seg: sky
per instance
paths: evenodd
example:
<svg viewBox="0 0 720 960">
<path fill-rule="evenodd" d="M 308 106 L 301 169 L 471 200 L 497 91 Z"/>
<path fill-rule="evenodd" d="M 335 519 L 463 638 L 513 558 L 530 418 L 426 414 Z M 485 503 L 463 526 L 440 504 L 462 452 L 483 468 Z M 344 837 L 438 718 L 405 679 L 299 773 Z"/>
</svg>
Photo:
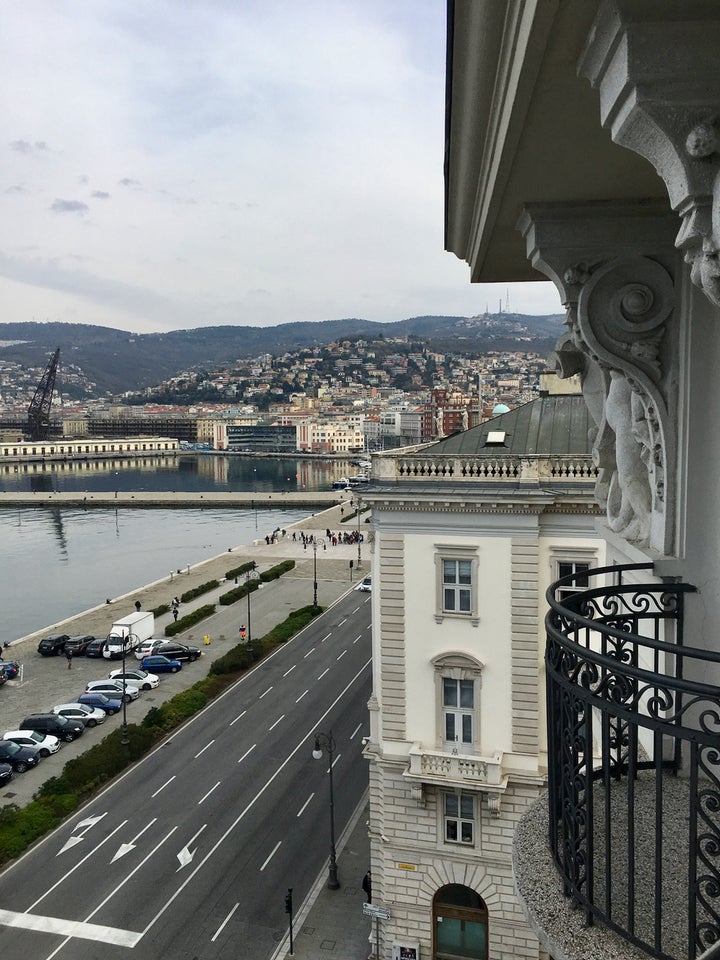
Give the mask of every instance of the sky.
<svg viewBox="0 0 720 960">
<path fill-rule="evenodd" d="M 385 323 L 419 315 L 476 315 L 508 301 L 512 312 L 542 314 L 563 312 L 553 284 L 472 285 L 467 265 L 443 249 L 443 172 L 445 52 L 445 0 L 152 0 L 146 4 L 112 0 L 25 0 L 4 6 L 0 46 L 0 104 L 5 140 L 0 146 L 0 322 L 53 321 L 93 324 L 141 333 L 230 324 L 259 326 L 354 317 Z"/>
</svg>

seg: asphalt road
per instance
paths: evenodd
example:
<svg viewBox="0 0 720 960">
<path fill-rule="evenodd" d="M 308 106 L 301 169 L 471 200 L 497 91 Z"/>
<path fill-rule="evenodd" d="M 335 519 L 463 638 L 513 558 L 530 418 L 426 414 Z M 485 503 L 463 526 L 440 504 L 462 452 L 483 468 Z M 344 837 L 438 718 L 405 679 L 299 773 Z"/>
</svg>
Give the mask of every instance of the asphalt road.
<svg viewBox="0 0 720 960">
<path fill-rule="evenodd" d="M 0 926 L 4 960 L 64 958 L 70 960 L 123 957 L 131 947 L 135 958 L 189 960 L 224 958 L 261 960 L 271 955 L 287 927 L 283 896 L 292 886 L 296 905 L 303 901 L 329 854 L 329 762 L 312 760 L 315 733 L 332 731 L 335 742 L 334 784 L 336 837 L 367 789 L 367 766 L 361 755 L 362 737 L 368 734 L 367 704 L 371 683 L 370 596 L 351 591 L 309 627 L 274 654 L 31 851 L 0 874 Z"/>
</svg>

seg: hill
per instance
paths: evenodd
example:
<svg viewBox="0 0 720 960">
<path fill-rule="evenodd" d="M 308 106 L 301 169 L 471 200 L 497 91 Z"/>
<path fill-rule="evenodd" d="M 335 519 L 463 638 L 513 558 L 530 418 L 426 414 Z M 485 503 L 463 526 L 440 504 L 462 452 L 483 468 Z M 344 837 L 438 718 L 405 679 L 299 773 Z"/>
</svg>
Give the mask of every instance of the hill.
<svg viewBox="0 0 720 960">
<path fill-rule="evenodd" d="M 410 318 L 392 323 L 377 323 L 357 318 L 315 322 L 289 323 L 273 327 L 216 326 L 149 334 L 133 334 L 112 328 L 55 322 L 0 323 L 0 358 L 11 360 L 25 367 L 43 367 L 54 350 L 60 346 L 61 353 L 58 383 L 62 384 L 62 366 L 71 364 L 79 368 L 87 379 L 97 384 L 95 394 L 117 393 L 151 386 L 182 372 L 230 366 L 235 361 L 267 354 L 277 355 L 348 338 L 419 337 L 439 352 L 476 353 L 494 349 L 501 350 L 524 349 L 546 354 L 562 330 L 562 317 L 509 314 L 495 314 L 471 318 L 428 316 Z"/>
</svg>

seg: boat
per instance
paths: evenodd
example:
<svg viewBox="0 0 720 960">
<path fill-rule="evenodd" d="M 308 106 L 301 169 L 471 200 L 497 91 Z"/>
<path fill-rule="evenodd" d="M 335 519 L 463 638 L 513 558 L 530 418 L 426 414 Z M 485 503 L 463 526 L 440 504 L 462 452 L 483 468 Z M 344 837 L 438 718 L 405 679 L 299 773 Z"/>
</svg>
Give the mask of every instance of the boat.
<svg viewBox="0 0 720 960">
<path fill-rule="evenodd" d="M 332 483 L 332 489 L 343 489 L 347 488 L 350 484 L 350 480 L 346 477 L 342 477 Z"/>
</svg>

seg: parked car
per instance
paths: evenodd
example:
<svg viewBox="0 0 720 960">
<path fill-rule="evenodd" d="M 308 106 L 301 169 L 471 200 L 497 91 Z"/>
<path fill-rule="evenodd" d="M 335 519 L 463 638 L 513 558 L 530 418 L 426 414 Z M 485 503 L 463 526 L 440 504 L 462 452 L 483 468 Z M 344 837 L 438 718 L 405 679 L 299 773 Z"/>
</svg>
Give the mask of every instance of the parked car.
<svg viewBox="0 0 720 960">
<path fill-rule="evenodd" d="M 361 592 L 372 592 L 372 576 L 367 576 L 361 581 L 355 589 Z"/>
<path fill-rule="evenodd" d="M 6 763 L 0 763 L 0 786 L 4 786 L 9 783 L 13 776 L 13 771 L 11 765 Z"/>
<path fill-rule="evenodd" d="M 168 658 L 188 662 L 198 660 L 202 654 L 199 648 L 175 642 L 169 642 L 165 641 L 153 652 L 156 654 L 168 657 Z"/>
<path fill-rule="evenodd" d="M 44 656 L 58 655 L 64 652 L 65 643 L 69 639 L 69 635 L 63 634 L 53 634 L 41 639 L 37 648 L 39 653 Z"/>
<path fill-rule="evenodd" d="M 20 673 L 20 663 L 15 661 L 2 661 L 0 664 L 0 676 L 2 676 L 4 680 L 9 680 L 16 679 Z"/>
<path fill-rule="evenodd" d="M 105 721 L 106 717 L 105 711 L 99 708 L 77 702 L 58 705 L 52 708 L 52 712 L 58 715 L 81 722 L 87 727 L 94 727 Z"/>
<path fill-rule="evenodd" d="M 122 702 L 118 699 L 112 699 L 108 697 L 103 693 L 98 691 L 94 691 L 84 693 L 77 698 L 77 702 L 101 709 L 108 715 L 113 715 L 119 712 L 122 707 Z"/>
<path fill-rule="evenodd" d="M 70 742 L 81 736 L 85 729 L 83 724 L 51 713 L 32 714 L 23 720 L 19 726 L 20 730 L 34 730 L 39 732 L 51 734 L 66 742 Z"/>
<path fill-rule="evenodd" d="M 89 681 L 86 685 L 86 692 L 100 692 L 109 697 L 123 700 L 127 703 L 137 699 L 139 695 L 139 688 L 127 682 L 128 681 L 108 679 L 104 680 Z"/>
<path fill-rule="evenodd" d="M 12 741 L 16 743 L 20 746 L 37 748 L 39 755 L 43 758 L 55 753 L 59 750 L 60 744 L 58 737 L 50 734 L 45 734 L 38 731 L 30 730 L 14 730 L 4 732 L 3 739 Z"/>
<path fill-rule="evenodd" d="M 122 669 L 112 671 L 109 675 L 110 679 L 127 681 L 143 690 L 148 690 L 157 687 L 159 683 L 159 677 L 144 670 L 137 668 L 123 671 Z"/>
<path fill-rule="evenodd" d="M 134 649 L 134 656 L 139 660 L 156 653 L 158 648 L 159 647 L 166 642 L 164 639 L 150 639 L 142 642 Z"/>
<path fill-rule="evenodd" d="M 156 674 L 166 672 L 170 672 L 174 673 L 178 671 L 183 667 L 180 661 L 172 659 L 162 655 L 153 655 L 144 658 L 139 665 L 143 670 L 147 670 Z"/>
<path fill-rule="evenodd" d="M 78 636 L 72 636 L 65 642 L 65 652 L 67 653 L 68 649 L 72 651 L 73 656 L 85 655 L 87 649 L 90 643 L 95 640 L 95 637 L 91 635 L 82 635 Z"/>
<path fill-rule="evenodd" d="M 106 638 L 94 638 L 87 646 L 85 650 L 85 656 L 93 658 L 102 658 L 104 649 L 106 642 Z"/>
<path fill-rule="evenodd" d="M 20 746 L 12 741 L 4 740 L 0 740 L 0 762 L 6 763 L 10 764 L 15 773 L 21 773 L 35 766 L 39 763 L 39 756 L 38 751 L 34 748 Z"/>
</svg>

